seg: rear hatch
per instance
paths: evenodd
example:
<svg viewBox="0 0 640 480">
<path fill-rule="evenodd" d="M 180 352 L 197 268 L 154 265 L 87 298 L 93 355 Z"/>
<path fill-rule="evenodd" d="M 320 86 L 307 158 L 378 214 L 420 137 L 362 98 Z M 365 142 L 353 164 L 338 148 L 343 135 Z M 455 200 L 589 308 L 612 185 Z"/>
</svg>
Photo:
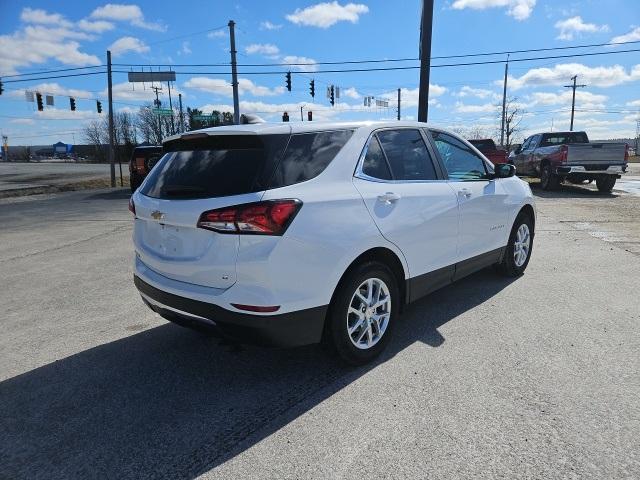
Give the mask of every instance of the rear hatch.
<svg viewBox="0 0 640 480">
<path fill-rule="evenodd" d="M 152 270 L 171 279 L 214 288 L 228 288 L 236 282 L 236 263 L 240 236 L 233 233 L 221 233 L 196 227 L 201 214 L 206 211 L 260 200 L 289 138 L 288 134 L 261 135 L 250 133 L 230 135 L 203 135 L 171 141 L 164 145 L 166 153 L 134 196 L 136 215 L 134 230 L 134 243 L 139 259 Z"/>
</svg>

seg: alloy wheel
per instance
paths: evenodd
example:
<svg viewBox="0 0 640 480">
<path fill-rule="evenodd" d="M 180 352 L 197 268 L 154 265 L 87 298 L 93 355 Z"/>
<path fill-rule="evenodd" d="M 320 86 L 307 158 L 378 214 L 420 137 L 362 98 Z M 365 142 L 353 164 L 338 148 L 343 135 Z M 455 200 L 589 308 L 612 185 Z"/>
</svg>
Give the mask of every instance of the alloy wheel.
<svg viewBox="0 0 640 480">
<path fill-rule="evenodd" d="M 529 228 L 527 224 L 522 224 L 518 229 L 516 235 L 514 246 L 514 262 L 517 267 L 521 267 L 526 261 L 528 257 L 530 249 L 530 241 L 531 241 Z"/>
<path fill-rule="evenodd" d="M 378 278 L 369 278 L 360 284 L 353 295 L 349 304 L 347 315 L 347 333 L 354 346 L 360 349 L 369 349 L 379 342 L 388 327 L 391 313 L 391 298 L 388 287 L 385 282 Z"/>
</svg>

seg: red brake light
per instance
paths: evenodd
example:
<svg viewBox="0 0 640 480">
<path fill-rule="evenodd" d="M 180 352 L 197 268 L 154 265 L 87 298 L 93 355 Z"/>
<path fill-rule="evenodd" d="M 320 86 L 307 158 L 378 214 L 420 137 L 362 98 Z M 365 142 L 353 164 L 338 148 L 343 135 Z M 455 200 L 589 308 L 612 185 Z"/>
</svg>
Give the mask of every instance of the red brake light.
<svg viewBox="0 0 640 480">
<path fill-rule="evenodd" d="M 561 155 L 561 161 L 562 163 L 566 163 L 567 162 L 568 154 L 568 145 L 562 145 L 560 153 Z"/>
<path fill-rule="evenodd" d="M 232 303 L 231 305 L 240 310 L 255 312 L 266 313 L 274 312 L 279 310 L 280 306 L 259 306 L 239 304 Z"/>
<path fill-rule="evenodd" d="M 203 212 L 197 224 L 198 227 L 222 233 L 280 235 L 284 233 L 302 205 L 302 201 L 295 199 L 287 199 L 283 200 L 272 200 L 233 206 Z"/>
<path fill-rule="evenodd" d="M 128 207 L 129 211 L 134 215 L 134 218 L 136 214 L 135 205 L 132 197 L 130 197 Z"/>
</svg>

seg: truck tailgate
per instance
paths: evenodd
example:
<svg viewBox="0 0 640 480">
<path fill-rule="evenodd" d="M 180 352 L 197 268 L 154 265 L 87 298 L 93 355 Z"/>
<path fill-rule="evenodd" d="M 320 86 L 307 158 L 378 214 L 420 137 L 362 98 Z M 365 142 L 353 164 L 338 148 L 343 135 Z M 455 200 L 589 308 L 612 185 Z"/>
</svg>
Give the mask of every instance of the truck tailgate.
<svg viewBox="0 0 640 480">
<path fill-rule="evenodd" d="M 597 164 L 620 165 L 624 164 L 626 145 L 623 143 L 586 143 L 584 144 L 572 144 L 568 146 L 567 163 L 569 164 L 584 165 Z"/>
</svg>

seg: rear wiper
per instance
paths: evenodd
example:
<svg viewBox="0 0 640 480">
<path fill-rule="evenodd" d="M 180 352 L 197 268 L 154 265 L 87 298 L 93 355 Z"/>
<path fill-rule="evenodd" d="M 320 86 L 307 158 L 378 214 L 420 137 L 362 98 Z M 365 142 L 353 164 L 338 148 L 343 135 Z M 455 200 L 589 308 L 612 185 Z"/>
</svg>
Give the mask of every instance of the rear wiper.
<svg viewBox="0 0 640 480">
<path fill-rule="evenodd" d="M 206 192 L 206 188 L 199 186 L 171 185 L 168 185 L 162 189 L 162 193 L 167 196 L 174 196 L 189 195 Z"/>
</svg>

